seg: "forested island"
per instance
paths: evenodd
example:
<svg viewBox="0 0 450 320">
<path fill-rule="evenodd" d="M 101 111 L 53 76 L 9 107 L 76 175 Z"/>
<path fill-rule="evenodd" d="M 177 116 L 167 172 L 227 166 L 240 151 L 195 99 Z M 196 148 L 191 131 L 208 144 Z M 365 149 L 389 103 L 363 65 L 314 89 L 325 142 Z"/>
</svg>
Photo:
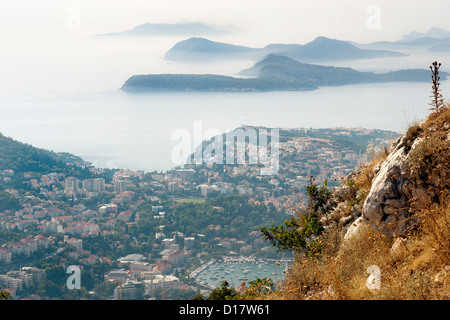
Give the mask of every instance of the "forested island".
<svg viewBox="0 0 450 320">
<path fill-rule="evenodd" d="M 385 73 L 361 72 L 351 68 L 327 66 L 303 63 L 282 55 L 270 54 L 250 68 L 243 70 L 238 74 L 253 77 L 247 78 L 226 76 L 210 74 L 160 74 L 136 75 L 129 78 L 120 89 L 127 92 L 177 91 L 265 91 L 290 91 L 313 90 L 323 86 L 331 86 L 364 83 L 399 82 L 429 82 L 429 71 L 424 69 L 408 69 L 389 72 Z M 449 75 L 443 71 L 440 78 L 443 80 Z"/>
</svg>

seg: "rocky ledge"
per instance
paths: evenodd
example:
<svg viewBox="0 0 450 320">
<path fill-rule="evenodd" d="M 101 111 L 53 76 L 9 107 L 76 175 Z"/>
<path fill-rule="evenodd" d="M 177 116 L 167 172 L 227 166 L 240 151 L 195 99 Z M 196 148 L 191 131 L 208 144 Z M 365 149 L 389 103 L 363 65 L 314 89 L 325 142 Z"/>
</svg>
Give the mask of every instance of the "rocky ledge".
<svg viewBox="0 0 450 320">
<path fill-rule="evenodd" d="M 371 173 L 371 184 L 369 190 L 358 190 L 357 185 L 352 183 L 357 180 L 364 168 L 359 172 L 353 173 L 344 179 L 342 185 L 333 191 L 338 204 L 328 218 L 339 217 L 333 221 L 346 225 L 347 231 L 346 238 L 354 234 L 362 223 L 366 223 L 379 232 L 389 237 L 401 236 L 416 226 L 420 219 L 423 210 L 432 206 L 450 202 L 450 112 L 447 107 L 438 112 L 434 113 L 425 121 L 410 128 L 404 136 L 397 139 L 391 144 L 387 157 L 374 166 Z"/>
</svg>

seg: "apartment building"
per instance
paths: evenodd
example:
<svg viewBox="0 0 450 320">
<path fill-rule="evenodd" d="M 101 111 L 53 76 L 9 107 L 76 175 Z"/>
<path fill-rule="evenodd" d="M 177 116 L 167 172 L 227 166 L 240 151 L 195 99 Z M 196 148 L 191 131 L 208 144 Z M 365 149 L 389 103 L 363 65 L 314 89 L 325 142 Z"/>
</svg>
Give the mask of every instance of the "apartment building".
<svg viewBox="0 0 450 320">
<path fill-rule="evenodd" d="M 12 254 L 11 251 L 5 248 L 0 248 L 0 262 L 6 263 L 10 263 L 11 261 Z"/>
</svg>

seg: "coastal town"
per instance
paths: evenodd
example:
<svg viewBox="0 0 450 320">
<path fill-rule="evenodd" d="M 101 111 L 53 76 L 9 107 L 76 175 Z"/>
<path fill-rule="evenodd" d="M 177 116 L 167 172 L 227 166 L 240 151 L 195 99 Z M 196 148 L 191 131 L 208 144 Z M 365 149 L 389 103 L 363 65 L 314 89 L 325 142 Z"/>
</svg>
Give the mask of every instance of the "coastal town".
<svg viewBox="0 0 450 320">
<path fill-rule="evenodd" d="M 272 175 L 261 175 L 260 166 L 247 164 L 188 164 L 165 172 L 96 168 L 85 164 L 79 177 L 59 172 L 17 172 L 9 167 L 0 169 L 1 192 L 10 206 L 0 212 L 0 290 L 9 291 L 13 299 L 38 299 L 78 297 L 86 299 L 167 299 L 191 298 L 195 295 L 210 290 L 213 286 L 197 281 L 196 277 L 214 261 L 257 261 L 262 258 L 277 261 L 285 257 L 262 238 L 259 228 L 263 225 L 279 224 L 302 208 L 306 200 L 305 189 L 312 175 L 318 185 L 327 182 L 329 187 L 338 186 L 341 179 L 353 171 L 368 154 L 395 137 L 395 133 L 378 130 L 338 128 L 334 129 L 294 129 L 281 131 L 279 146 L 280 152 L 278 172 Z M 67 268 L 73 265 L 80 267 L 82 291 L 66 289 Z M 67 163 L 75 168 L 80 164 Z"/>
</svg>

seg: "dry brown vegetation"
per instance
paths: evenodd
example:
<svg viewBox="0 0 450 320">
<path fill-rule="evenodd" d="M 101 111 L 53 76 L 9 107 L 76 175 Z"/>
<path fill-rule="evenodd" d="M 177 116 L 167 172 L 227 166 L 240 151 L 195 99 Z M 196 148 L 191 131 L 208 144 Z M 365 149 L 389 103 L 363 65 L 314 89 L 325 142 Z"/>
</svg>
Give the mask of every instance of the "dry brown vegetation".
<svg viewBox="0 0 450 320">
<path fill-rule="evenodd" d="M 358 234 L 348 240 L 343 240 L 343 230 L 338 228 L 330 229 L 322 240 L 326 249 L 323 254 L 314 258 L 298 257 L 291 266 L 284 285 L 277 294 L 272 294 L 271 299 L 335 299 L 339 300 L 382 299 L 394 300 L 423 299 L 450 299 L 450 230 L 449 226 L 450 208 L 436 207 L 422 212 L 426 217 L 418 229 L 402 238 L 388 238 L 365 225 Z M 366 270 L 373 265 L 379 266 L 381 273 L 381 285 L 379 290 L 371 290 L 365 285 L 369 275 Z"/>
<path fill-rule="evenodd" d="M 377 232 L 367 225 L 363 226 L 355 236 L 344 240 L 345 229 L 338 224 L 328 227 L 320 240 L 325 251 L 315 257 L 297 256 L 286 276 L 286 280 L 278 291 L 262 297 L 266 299 L 338 299 L 386 299 L 390 300 L 429 299 L 450 300 L 450 201 L 448 181 L 439 180 L 450 171 L 449 143 L 450 139 L 450 107 L 446 105 L 430 115 L 423 123 L 411 125 L 405 135 L 409 149 L 419 136 L 423 139 L 415 148 L 410 160 L 412 167 L 419 171 L 425 180 L 434 179 L 434 183 L 424 182 L 436 193 L 434 203 L 416 213 L 420 221 L 417 227 L 400 237 L 389 238 Z M 381 164 L 388 157 L 388 149 L 384 149 L 374 155 L 368 163 L 360 167 L 352 183 L 352 191 L 349 196 L 354 198 L 355 190 L 370 190 L 376 166 Z M 379 290 L 370 290 L 366 284 L 368 277 L 368 268 L 373 265 L 378 266 L 381 272 L 381 285 Z"/>
<path fill-rule="evenodd" d="M 385 146 L 373 154 L 369 162 L 361 166 L 358 174 L 355 180 L 355 188 L 358 190 L 370 190 L 374 176 L 374 170 L 377 165 L 379 166 L 384 161 L 385 161 L 389 154 L 389 149 Z"/>
</svg>

